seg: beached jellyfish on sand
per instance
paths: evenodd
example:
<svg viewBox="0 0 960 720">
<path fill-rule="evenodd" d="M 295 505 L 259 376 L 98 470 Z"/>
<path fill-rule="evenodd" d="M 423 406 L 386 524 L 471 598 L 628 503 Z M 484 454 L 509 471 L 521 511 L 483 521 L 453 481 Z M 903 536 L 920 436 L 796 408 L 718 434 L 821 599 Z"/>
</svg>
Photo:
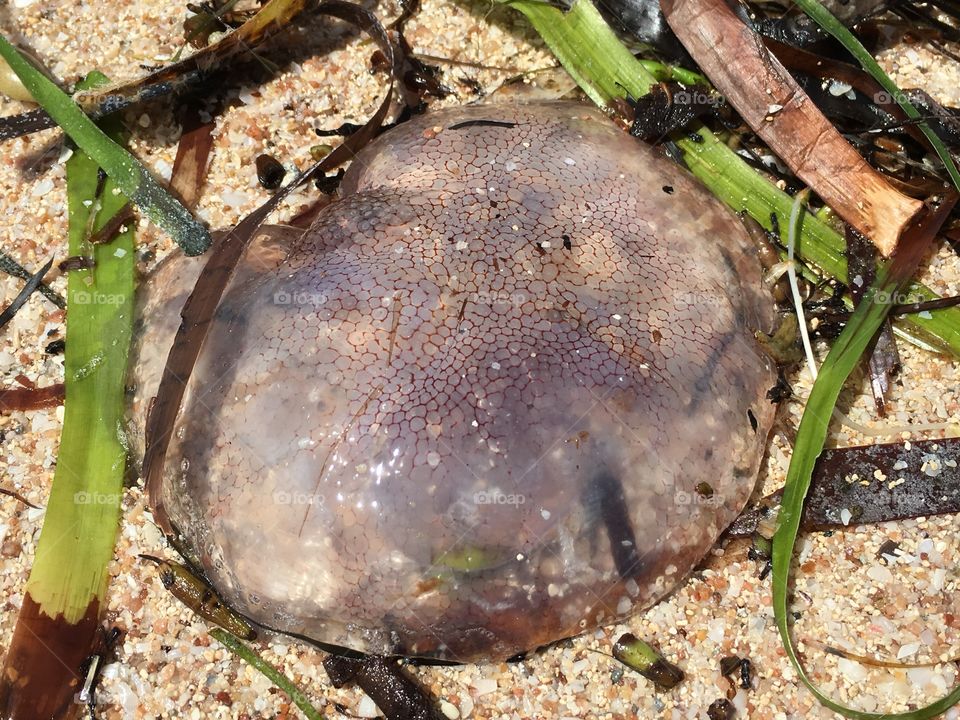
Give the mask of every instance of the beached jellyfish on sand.
<svg viewBox="0 0 960 720">
<path fill-rule="evenodd" d="M 225 600 L 261 625 L 372 653 L 494 661 L 629 615 L 667 594 L 703 556 L 751 495 L 774 410 L 764 393 L 776 382 L 772 364 L 756 346 L 754 331 L 769 329 L 774 311 L 762 287 L 756 251 L 739 221 L 682 170 L 628 136 L 593 108 L 571 102 L 478 106 L 430 112 L 386 133 L 356 158 L 343 181 L 340 200 L 325 208 L 306 233 L 265 231 L 248 253 L 221 303 L 186 394 L 163 471 L 164 510 Z M 138 369 L 138 411 L 155 391 L 181 302 L 198 273 L 198 261 L 175 257 L 158 272 L 147 295 Z"/>
</svg>

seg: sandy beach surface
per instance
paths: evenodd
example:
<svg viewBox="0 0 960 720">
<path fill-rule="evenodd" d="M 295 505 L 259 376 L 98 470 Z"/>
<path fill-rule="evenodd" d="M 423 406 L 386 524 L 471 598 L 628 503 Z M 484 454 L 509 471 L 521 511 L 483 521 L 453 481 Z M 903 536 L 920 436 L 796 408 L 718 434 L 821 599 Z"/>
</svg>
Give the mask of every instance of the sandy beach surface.
<svg viewBox="0 0 960 720">
<path fill-rule="evenodd" d="M 411 669 L 438 698 L 448 718 L 706 718 L 709 705 L 726 694 L 730 683 L 720 675 L 719 660 L 728 654 L 750 658 L 754 671 L 753 686 L 736 693 L 737 718 L 833 717 L 802 685 L 786 659 L 773 620 L 769 579 L 759 580 L 760 565 L 747 557 L 748 543 L 739 540 L 718 548 L 668 599 L 620 626 L 606 627 L 510 664 Z M 939 698 L 956 683 L 957 665 L 949 662 L 908 669 L 873 668 L 824 654 L 811 639 L 882 659 L 916 663 L 950 660 L 960 649 L 960 533 L 955 515 L 808 535 L 799 541 L 794 630 L 811 674 L 826 694 L 867 711 L 904 711 Z M 118 661 L 105 669 L 97 714 L 103 718 L 276 718 L 300 715 L 286 696 L 208 636 L 208 626 L 165 592 L 152 565 L 137 560 L 138 553 L 165 554 L 165 542 L 153 523 L 140 487 L 125 490 L 122 525 L 111 573 L 107 621 L 125 630 Z M 217 118 L 212 165 L 198 213 L 213 228 L 229 227 L 269 196 L 257 183 L 253 158 L 268 151 L 291 170 L 309 165 L 309 148 L 318 142 L 313 129 L 363 121 L 376 109 L 384 82 L 367 71 L 374 45 L 333 21 L 320 18 L 290 33 L 270 59 L 282 68 L 272 79 L 226 90 L 230 107 Z M 114 79 L 131 78 L 169 59 L 182 42 L 185 5 L 172 2 L 10 0 L 0 5 L 0 30 L 31 47 L 59 78 L 70 81 L 96 68 Z M 445 103 L 475 102 L 474 83 L 489 92 L 517 73 L 553 67 L 555 61 L 517 13 L 481 2 L 457 5 L 429 0 L 409 27 L 408 40 L 422 54 L 490 67 L 444 64 L 445 82 L 457 93 Z M 66 258 L 66 194 L 59 133 L 51 130 L 3 144 L 0 160 L 0 246 L 32 272 L 52 256 Z M 887 424 L 899 427 L 890 438 L 867 437 L 845 427 L 834 427 L 831 446 L 960 434 L 960 371 L 955 362 L 901 344 L 904 371 L 893 392 Z M 42 509 L 52 481 L 63 411 L 56 409 L 0 415 L 0 479 Z M 0 386 L 13 386 L 21 373 L 40 386 L 63 380 L 62 355 L 45 354 L 45 346 L 64 335 L 64 315 L 36 294 L 0 335 Z M 0 653 L 9 645 L 44 514 L 0 496 Z M 333 689 L 321 666 L 322 654 L 294 640 L 273 636 L 256 646 L 295 680 L 329 718 L 377 715 L 373 702 L 356 689 Z M 922 87 L 945 104 L 960 105 L 960 69 L 951 61 L 918 44 L 890 49 L 881 58 L 902 87 Z M 127 113 L 132 149 L 162 178 L 169 178 L 179 133 L 171 102 Z M 659 644 L 665 656 L 685 670 L 687 678 L 678 688 L 665 694 L 609 657 L 611 645 L 625 630 Z M 784 437 L 797 423 L 811 380 L 805 369 L 792 379 L 798 397 L 786 404 L 771 442 L 757 492 L 769 492 L 782 484 L 790 452 Z M 944 244 L 924 271 L 924 281 L 943 295 L 960 293 L 960 261 Z M 843 396 L 849 415 L 864 426 L 879 427 L 862 374 Z M 143 258 L 164 256 L 172 242 L 143 220 L 137 234 Z M 907 424 L 953 422 L 953 428 L 935 433 L 902 433 Z M 23 282 L 3 275 L 0 284 L 4 306 L 16 295 Z M 15 114 L 27 106 L 2 98 L 0 115 Z M 376 7 L 381 18 L 393 19 L 399 8 L 387 1 Z M 877 553 L 887 540 L 900 547 L 895 559 Z M 312 197 L 307 191 L 280 211 L 287 214 Z M 63 293 L 66 279 L 59 275 L 51 284 Z M 906 481 L 923 481 L 919 468 Z M 142 261 L 145 272 L 156 260 Z"/>
</svg>

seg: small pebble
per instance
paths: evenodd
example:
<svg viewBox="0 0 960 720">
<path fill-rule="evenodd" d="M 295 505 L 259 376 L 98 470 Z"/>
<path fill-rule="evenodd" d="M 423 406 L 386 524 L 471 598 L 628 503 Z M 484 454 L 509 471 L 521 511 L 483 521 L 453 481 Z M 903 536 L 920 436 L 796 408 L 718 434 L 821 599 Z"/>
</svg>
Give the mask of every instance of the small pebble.
<svg viewBox="0 0 960 720">
<path fill-rule="evenodd" d="M 286 170 L 280 162 L 272 156 L 267 154 L 260 154 L 255 161 L 258 180 L 262 187 L 268 190 L 275 190 L 280 187 L 286 174 Z"/>
</svg>

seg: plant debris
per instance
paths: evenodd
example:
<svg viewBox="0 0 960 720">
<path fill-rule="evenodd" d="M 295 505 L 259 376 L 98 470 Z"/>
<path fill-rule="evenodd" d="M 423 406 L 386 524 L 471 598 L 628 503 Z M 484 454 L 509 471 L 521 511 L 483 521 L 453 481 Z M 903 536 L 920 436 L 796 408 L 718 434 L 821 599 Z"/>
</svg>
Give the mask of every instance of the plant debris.
<svg viewBox="0 0 960 720">
<path fill-rule="evenodd" d="M 385 715 L 386 720 L 443 720 L 444 716 L 439 711 L 434 700 L 401 666 L 396 658 L 370 655 L 357 658 L 330 654 L 324 659 L 323 665 L 334 687 L 340 688 L 348 684 L 355 684 L 368 695 Z"/>
<path fill-rule="evenodd" d="M 51 257 L 40 270 L 31 277 L 14 300 L 0 313 L 0 329 L 16 316 L 16 314 L 27 301 L 34 292 L 38 289 L 42 282 L 43 278 L 52 266 L 54 258 Z"/>
<path fill-rule="evenodd" d="M 28 271 L 8 254 L 0 250 L 0 270 L 10 275 L 29 281 L 34 275 Z M 38 289 L 45 297 L 56 305 L 60 309 L 66 308 L 66 303 L 63 297 L 53 290 L 47 285 L 41 282 Z"/>
<path fill-rule="evenodd" d="M 624 633 L 614 644 L 612 652 L 616 659 L 653 682 L 659 690 L 671 690 L 683 680 L 685 675 L 681 669 L 668 661 L 657 651 L 647 643 L 630 633 Z"/>
<path fill-rule="evenodd" d="M 0 413 L 7 413 L 18 411 L 36 410 L 55 407 L 64 403 L 64 383 L 56 383 L 51 385 L 42 387 L 9 388 L 0 390 Z"/>
<path fill-rule="evenodd" d="M 903 230 L 922 207 L 921 203 L 896 191 L 853 149 L 832 124 L 816 107 L 779 61 L 758 41 L 757 36 L 722 0 L 666 0 L 662 3 L 667 21 L 701 68 L 750 126 L 791 169 L 795 175 L 812 187 L 840 216 L 873 241 L 884 256 L 889 256 Z"/>
</svg>

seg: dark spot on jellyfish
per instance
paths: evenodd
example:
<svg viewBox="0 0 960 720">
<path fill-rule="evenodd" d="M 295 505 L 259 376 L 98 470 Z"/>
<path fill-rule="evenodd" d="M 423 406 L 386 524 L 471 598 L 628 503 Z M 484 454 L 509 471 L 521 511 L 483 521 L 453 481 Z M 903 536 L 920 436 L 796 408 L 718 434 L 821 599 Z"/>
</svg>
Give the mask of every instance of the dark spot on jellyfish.
<svg viewBox="0 0 960 720">
<path fill-rule="evenodd" d="M 704 498 L 712 498 L 714 495 L 714 491 L 711 485 L 705 481 L 697 484 L 695 487 L 697 494 Z"/>
<path fill-rule="evenodd" d="M 590 515 L 599 515 L 599 519 L 605 527 L 614 564 L 621 578 L 626 579 L 642 573 L 643 564 L 637 550 L 636 537 L 631 519 L 628 513 L 625 492 L 620 478 L 602 467 L 593 482 L 586 487 L 583 504 Z"/>
<path fill-rule="evenodd" d="M 538 241 L 535 243 L 535 247 L 538 253 L 542 256 L 546 254 L 546 252 L 542 245 L 542 241 Z"/>
<path fill-rule="evenodd" d="M 674 189 L 673 186 L 669 185 L 664 185 L 662 188 L 663 192 L 664 192 L 669 195 L 674 193 Z"/>
<path fill-rule="evenodd" d="M 489 202 L 490 207 L 495 208 L 499 207 L 498 206 L 498 203 L 495 201 L 491 199 Z"/>
<path fill-rule="evenodd" d="M 758 422 L 756 417 L 751 408 L 746 411 L 750 422 L 752 430 L 757 433 L 758 426 Z"/>
<path fill-rule="evenodd" d="M 465 121 L 451 125 L 448 129 L 451 130 L 457 130 L 472 127 L 488 127 L 511 128 L 515 128 L 517 123 L 492 120 L 478 119 Z"/>
<path fill-rule="evenodd" d="M 346 170 L 341 168 L 336 174 L 330 175 L 322 175 L 317 177 L 314 182 L 316 188 L 325 194 L 333 194 L 338 188 Z"/>
<path fill-rule="evenodd" d="M 286 174 L 286 170 L 278 160 L 269 154 L 261 154 L 256 157 L 255 163 L 258 181 L 262 187 L 268 190 L 275 190 L 279 188 Z"/>
<path fill-rule="evenodd" d="M 561 236 L 562 238 L 564 248 L 568 250 L 572 250 L 572 244 L 570 236 L 566 234 Z"/>
<path fill-rule="evenodd" d="M 654 329 L 651 333 L 652 340 L 656 343 L 659 344 L 662 339 L 662 333 L 658 329 Z"/>
<path fill-rule="evenodd" d="M 64 352 L 65 348 L 65 339 L 57 339 L 47 344 L 45 348 L 45 353 L 51 355 L 55 355 Z"/>
</svg>

